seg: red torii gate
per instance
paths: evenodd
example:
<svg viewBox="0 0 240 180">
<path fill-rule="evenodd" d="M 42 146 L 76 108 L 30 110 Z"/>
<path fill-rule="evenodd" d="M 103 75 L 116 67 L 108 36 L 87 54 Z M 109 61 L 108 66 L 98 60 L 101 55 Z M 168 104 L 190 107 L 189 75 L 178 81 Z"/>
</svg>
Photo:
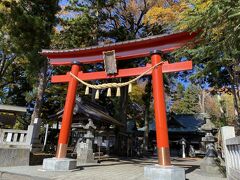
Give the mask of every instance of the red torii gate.
<svg viewBox="0 0 240 180">
<path fill-rule="evenodd" d="M 50 60 L 50 64 L 54 66 L 71 66 L 71 73 L 80 79 L 85 81 L 94 80 L 137 76 L 148 70 L 150 68 L 161 62 L 161 53 L 169 52 L 181 47 L 196 36 L 196 33 L 181 32 L 176 34 L 156 36 L 112 44 L 79 49 L 63 50 L 42 50 L 41 54 L 45 56 Z M 168 133 L 164 95 L 163 73 L 175 72 L 192 69 L 192 61 L 187 61 L 183 62 L 179 62 L 170 64 L 167 62 L 162 63 L 146 75 L 152 74 L 154 105 L 156 130 L 156 134 L 158 154 L 158 163 L 165 166 L 171 165 L 169 148 Z M 66 156 L 68 142 L 71 125 L 73 110 L 75 104 L 75 100 L 78 81 L 68 73 L 64 75 L 58 75 L 52 76 L 51 83 L 69 83 L 67 93 L 63 116 L 62 121 L 62 125 L 59 137 L 58 146 L 56 156 L 58 158 L 65 158 Z M 103 62 L 103 52 L 111 51 L 115 51 L 116 60 L 126 60 L 136 58 L 151 56 L 151 64 L 147 64 L 145 67 L 141 67 L 124 69 L 119 69 L 117 73 L 113 75 L 108 75 L 105 71 L 85 73 L 81 71 L 81 64 L 87 64 Z"/>
</svg>

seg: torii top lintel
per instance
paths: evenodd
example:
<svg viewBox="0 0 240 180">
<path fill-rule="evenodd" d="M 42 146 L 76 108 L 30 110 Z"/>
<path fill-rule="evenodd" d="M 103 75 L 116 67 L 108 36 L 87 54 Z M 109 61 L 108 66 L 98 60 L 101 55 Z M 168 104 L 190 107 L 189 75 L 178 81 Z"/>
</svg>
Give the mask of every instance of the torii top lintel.
<svg viewBox="0 0 240 180">
<path fill-rule="evenodd" d="M 57 66 L 71 65 L 73 61 L 77 61 L 86 64 L 101 62 L 103 62 L 103 52 L 108 51 L 115 50 L 117 60 L 124 60 L 149 56 L 150 51 L 156 50 L 160 50 L 163 52 L 169 52 L 181 47 L 182 46 L 193 39 L 197 33 L 181 32 L 180 33 L 154 36 L 149 37 L 140 39 L 127 41 L 99 46 L 95 46 L 84 48 L 65 50 L 42 50 L 41 54 L 49 58 L 50 60 L 50 64 Z"/>
</svg>

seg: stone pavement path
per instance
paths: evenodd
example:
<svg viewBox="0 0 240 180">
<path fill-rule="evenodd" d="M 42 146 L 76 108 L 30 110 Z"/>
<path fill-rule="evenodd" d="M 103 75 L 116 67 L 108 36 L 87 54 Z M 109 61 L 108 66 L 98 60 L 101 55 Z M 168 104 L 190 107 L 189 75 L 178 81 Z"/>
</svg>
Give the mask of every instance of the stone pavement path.
<svg viewBox="0 0 240 180">
<path fill-rule="evenodd" d="M 80 167 L 76 170 L 69 172 L 51 172 L 42 170 L 40 166 L 30 166 L 8 167 L 0 167 L 0 180 L 45 180 L 49 179 L 54 180 L 144 180 L 143 173 L 144 166 L 154 164 L 158 161 L 155 159 L 128 159 L 130 160 L 109 161 L 105 161 L 98 165 L 89 165 Z M 199 167 L 200 161 L 199 159 L 178 159 L 173 159 L 172 163 L 177 166 L 184 167 L 186 171 L 186 178 L 189 180 L 223 180 L 226 178 L 218 178 L 214 177 L 202 176 L 199 171 Z"/>
</svg>

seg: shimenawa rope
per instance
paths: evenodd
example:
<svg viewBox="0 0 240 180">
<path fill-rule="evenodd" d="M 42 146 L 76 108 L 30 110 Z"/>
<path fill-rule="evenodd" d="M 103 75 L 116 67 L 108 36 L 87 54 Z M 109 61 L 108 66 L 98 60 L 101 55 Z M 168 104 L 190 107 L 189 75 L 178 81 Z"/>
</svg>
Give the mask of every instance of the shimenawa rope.
<svg viewBox="0 0 240 180">
<path fill-rule="evenodd" d="M 90 84 L 80 79 L 76 76 L 70 72 L 70 75 L 86 86 L 88 86 L 90 88 L 95 89 L 99 89 L 114 88 L 126 86 L 130 84 L 131 84 L 139 79 L 145 75 L 153 69 L 158 66 L 164 63 L 162 62 L 159 63 L 151 67 L 146 71 L 142 73 L 142 74 L 131 80 L 127 82 L 119 83 L 107 83 L 96 85 Z"/>
<path fill-rule="evenodd" d="M 95 89 L 97 90 L 95 96 L 96 99 L 100 98 L 99 97 L 99 91 L 100 89 L 104 89 L 108 88 L 107 96 L 111 96 L 111 88 L 117 88 L 117 91 L 116 96 L 120 96 L 120 87 L 127 86 L 127 85 L 129 86 L 128 91 L 129 92 L 133 91 L 132 90 L 132 83 L 136 81 L 158 66 L 164 63 L 165 62 L 160 62 L 155 65 L 151 67 L 147 70 L 135 78 L 127 82 L 119 83 L 107 83 L 96 85 L 90 84 L 82 80 L 70 72 L 70 75 L 76 79 L 81 83 L 86 86 L 85 94 L 89 94 L 89 88 Z"/>
</svg>

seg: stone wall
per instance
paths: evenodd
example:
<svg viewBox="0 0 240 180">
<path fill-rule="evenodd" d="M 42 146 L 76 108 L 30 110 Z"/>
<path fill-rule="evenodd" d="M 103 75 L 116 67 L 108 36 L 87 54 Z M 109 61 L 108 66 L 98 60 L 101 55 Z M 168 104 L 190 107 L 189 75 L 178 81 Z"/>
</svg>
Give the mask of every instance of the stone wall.
<svg viewBox="0 0 240 180">
<path fill-rule="evenodd" d="M 225 126 L 221 128 L 222 139 L 224 152 L 225 166 L 226 164 L 227 179 L 232 180 L 239 180 L 240 174 L 240 137 L 235 137 L 235 132 L 234 127 L 230 126 Z"/>
<path fill-rule="evenodd" d="M 30 149 L 18 148 L 0 148 L 0 165 L 1 167 L 10 166 L 24 166 L 29 165 L 30 153 Z"/>
</svg>

